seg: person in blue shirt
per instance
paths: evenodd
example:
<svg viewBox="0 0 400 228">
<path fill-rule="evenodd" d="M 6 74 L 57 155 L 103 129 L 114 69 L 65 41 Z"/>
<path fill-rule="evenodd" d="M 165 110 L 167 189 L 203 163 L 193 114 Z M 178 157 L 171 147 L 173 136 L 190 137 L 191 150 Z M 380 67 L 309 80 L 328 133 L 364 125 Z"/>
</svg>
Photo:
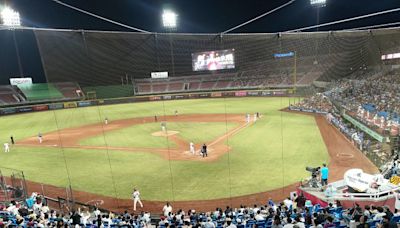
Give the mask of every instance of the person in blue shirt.
<svg viewBox="0 0 400 228">
<path fill-rule="evenodd" d="M 321 169 L 321 182 L 322 186 L 324 186 L 328 184 L 329 169 L 328 168 L 325 163 L 324 165 L 323 163 L 323 167 Z"/>
</svg>

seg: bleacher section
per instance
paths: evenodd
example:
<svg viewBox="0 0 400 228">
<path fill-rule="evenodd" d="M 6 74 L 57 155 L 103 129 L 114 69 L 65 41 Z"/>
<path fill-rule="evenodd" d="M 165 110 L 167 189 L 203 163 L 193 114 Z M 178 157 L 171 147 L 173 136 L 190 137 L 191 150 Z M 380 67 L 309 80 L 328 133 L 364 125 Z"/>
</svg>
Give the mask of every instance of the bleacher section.
<svg viewBox="0 0 400 228">
<path fill-rule="evenodd" d="M 89 92 L 95 93 L 97 99 L 109 98 L 113 98 L 124 97 L 133 96 L 134 93 L 132 85 L 112 85 L 108 86 L 100 86 L 86 87 L 82 88 L 85 94 Z"/>
<path fill-rule="evenodd" d="M 60 82 L 58 83 L 54 83 L 54 85 L 62 94 L 65 98 L 72 98 L 70 99 L 79 98 L 80 96 L 80 94 L 76 92 L 81 90 L 78 84 L 73 82 Z"/>
<path fill-rule="evenodd" d="M 63 94 L 51 83 L 36 83 L 38 84 L 23 85 L 25 84 L 19 85 L 18 86 L 18 87 L 22 92 L 25 96 L 28 101 L 47 100 L 61 99 L 64 98 Z"/>
<path fill-rule="evenodd" d="M 0 86 L 0 104 L 2 105 L 4 104 L 17 103 L 21 101 L 23 101 L 23 97 L 18 94 L 16 90 L 11 86 Z"/>
<path fill-rule="evenodd" d="M 263 72 L 251 70 L 238 73 L 214 74 L 200 76 L 196 75 L 163 79 L 153 79 L 149 78 L 141 79 L 135 79 L 136 88 L 137 94 L 141 95 L 162 93 L 181 92 L 188 92 L 220 90 L 241 89 L 255 89 L 271 87 L 293 87 L 293 69 L 289 68 L 282 68 L 279 72 L 265 71 Z M 317 69 L 311 69 L 313 70 L 297 73 L 297 79 L 296 86 L 309 86 L 322 75 L 322 72 Z"/>
</svg>

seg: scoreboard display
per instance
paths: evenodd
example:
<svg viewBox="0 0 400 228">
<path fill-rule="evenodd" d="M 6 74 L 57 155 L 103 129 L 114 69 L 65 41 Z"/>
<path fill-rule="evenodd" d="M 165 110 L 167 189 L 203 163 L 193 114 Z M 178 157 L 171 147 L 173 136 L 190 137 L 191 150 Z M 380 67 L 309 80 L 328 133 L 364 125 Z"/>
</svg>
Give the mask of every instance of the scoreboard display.
<svg viewBox="0 0 400 228">
<path fill-rule="evenodd" d="M 193 71 L 211 71 L 227 69 L 235 69 L 234 49 L 229 49 L 227 50 L 223 50 L 213 51 L 194 53 L 192 55 L 192 65 Z"/>
</svg>

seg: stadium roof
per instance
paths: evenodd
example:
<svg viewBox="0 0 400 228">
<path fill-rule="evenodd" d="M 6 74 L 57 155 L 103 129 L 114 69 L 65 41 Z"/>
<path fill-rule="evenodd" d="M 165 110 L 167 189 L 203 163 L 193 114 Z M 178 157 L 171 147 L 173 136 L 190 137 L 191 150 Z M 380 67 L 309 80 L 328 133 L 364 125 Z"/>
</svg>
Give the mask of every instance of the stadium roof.
<svg viewBox="0 0 400 228">
<path fill-rule="evenodd" d="M 179 16 L 179 26 L 177 32 L 194 33 L 216 33 L 224 31 L 284 4 L 289 0 L 262 1 L 258 0 L 203 0 L 199 1 L 189 0 L 120 0 L 116 1 L 102 0 L 61 0 L 63 2 L 104 17 L 132 26 L 153 32 L 163 32 L 161 20 L 161 13 L 164 8 L 170 8 L 176 11 Z M 296 0 L 293 4 L 234 31 L 242 33 L 257 32 L 280 32 L 321 23 L 333 21 L 389 9 L 400 7 L 400 1 L 394 0 L 352 0 L 328 0 L 326 7 L 317 10 L 311 6 L 309 0 Z M 78 12 L 61 5 L 52 0 L 0 0 L 1 5 L 8 5 L 20 12 L 23 25 L 32 27 L 107 30 L 115 30 L 126 31 L 126 29 Z M 399 21 L 399 13 L 392 13 L 362 20 L 321 28 L 321 30 L 336 30 L 395 22 Z"/>
</svg>

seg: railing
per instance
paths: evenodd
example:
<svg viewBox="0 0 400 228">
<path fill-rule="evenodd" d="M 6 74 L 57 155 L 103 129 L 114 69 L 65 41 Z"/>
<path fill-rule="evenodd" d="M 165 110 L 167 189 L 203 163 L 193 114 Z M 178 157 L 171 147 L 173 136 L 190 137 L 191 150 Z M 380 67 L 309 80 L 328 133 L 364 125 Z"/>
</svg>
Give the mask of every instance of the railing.
<svg viewBox="0 0 400 228">
<path fill-rule="evenodd" d="M 334 194 L 330 197 L 326 197 L 333 200 L 346 200 L 350 199 L 355 200 L 355 199 L 360 200 L 364 199 L 364 200 L 368 199 L 369 200 L 377 200 L 388 199 L 394 197 L 394 196 L 393 192 L 396 191 L 400 190 L 400 187 L 395 187 L 397 188 L 389 189 L 391 190 L 380 191 L 372 193 L 351 193 L 347 192 L 337 193 L 332 193 Z"/>
</svg>

